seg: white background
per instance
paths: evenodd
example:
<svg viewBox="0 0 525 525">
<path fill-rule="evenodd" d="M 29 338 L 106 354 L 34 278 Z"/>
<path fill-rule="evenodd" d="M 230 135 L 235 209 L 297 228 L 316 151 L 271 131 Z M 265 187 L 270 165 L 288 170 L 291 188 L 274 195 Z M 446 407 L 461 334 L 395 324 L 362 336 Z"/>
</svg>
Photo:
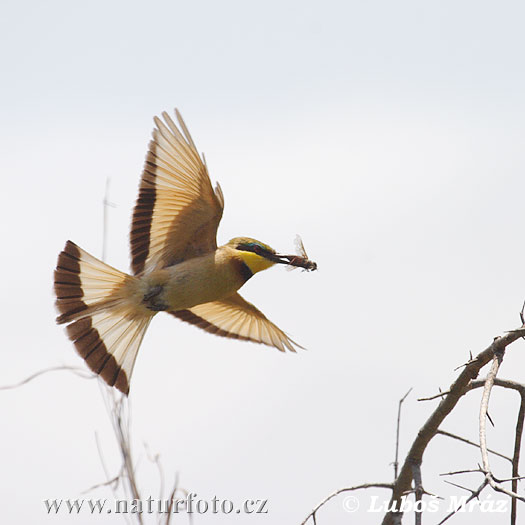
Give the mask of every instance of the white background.
<svg viewBox="0 0 525 525">
<path fill-rule="evenodd" d="M 468 356 L 485 348 L 495 336 L 520 325 L 518 314 L 525 296 L 524 199 L 525 195 L 523 25 L 525 13 L 522 2 L 452 1 L 202 1 L 18 2 L 6 0 L 0 18 L 0 111 L 2 282 L 0 385 L 12 384 L 45 367 L 63 364 L 84 366 L 54 318 L 52 278 L 56 257 L 68 238 L 100 257 L 102 232 L 102 200 L 106 178 L 111 176 L 108 263 L 127 270 L 129 222 L 154 115 L 178 106 L 208 163 L 212 179 L 221 182 L 227 203 L 218 236 L 219 244 L 239 235 L 253 236 L 281 251 L 290 251 L 294 235 L 300 232 L 318 273 L 286 272 L 281 266 L 257 275 L 241 293 L 307 349 L 295 355 L 252 344 L 221 340 L 161 314 L 153 321 L 139 354 L 131 387 L 132 435 L 142 495 L 157 497 L 158 475 L 145 452 L 159 453 L 169 485 L 178 471 L 181 486 L 203 498 L 269 499 L 267 516 L 196 515 L 194 524 L 299 524 L 315 504 L 338 487 L 392 479 L 397 401 L 410 387 L 415 388 L 404 405 L 401 439 L 402 457 L 436 402 L 418 403 L 415 399 L 447 388 Z M 46 516 L 43 499 L 113 496 L 108 488 L 80 493 L 105 479 L 94 438 L 97 432 L 111 476 L 118 472 L 118 452 L 97 384 L 66 372 L 55 372 L 15 390 L 1 391 L 0 506 L 4 523 L 122 523 L 122 516 Z M 424 455 L 423 481 L 427 491 L 445 496 L 469 494 L 446 485 L 438 473 L 477 467 L 478 450 L 437 436 Z M 497 427 L 489 432 L 489 446 L 511 455 L 517 402 L 515 394 L 495 391 L 490 411 Z M 360 493 L 361 510 L 352 516 L 344 511 L 341 496 L 318 513 L 318 523 L 378 523 L 379 516 L 364 512 L 373 493 L 387 499 L 387 491 Z M 463 400 L 442 427 L 477 441 L 479 390 Z M 500 375 L 524 382 L 524 344 L 518 341 L 508 350 Z M 507 462 L 492 460 L 497 477 L 511 476 Z M 452 480 L 475 488 L 481 482 L 479 475 Z M 476 523 L 495 523 L 500 517 L 476 515 Z"/>
</svg>

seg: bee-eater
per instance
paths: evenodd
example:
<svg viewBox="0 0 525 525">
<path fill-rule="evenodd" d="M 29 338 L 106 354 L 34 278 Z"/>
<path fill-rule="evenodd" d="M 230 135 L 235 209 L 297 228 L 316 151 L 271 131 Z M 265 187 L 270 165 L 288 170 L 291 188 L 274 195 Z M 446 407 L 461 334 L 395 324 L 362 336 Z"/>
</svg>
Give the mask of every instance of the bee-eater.
<svg viewBox="0 0 525 525">
<path fill-rule="evenodd" d="M 201 157 L 181 116 L 176 109 L 179 128 L 166 112 L 162 114 L 164 121 L 155 116 L 156 125 L 146 158 L 137 201 L 133 212 L 130 239 L 132 276 L 121 272 L 91 255 L 69 240 L 59 255 L 54 280 L 59 324 L 67 323 L 67 334 L 91 370 L 102 377 L 106 383 L 127 395 L 137 353 L 149 323 L 160 310 L 216 335 L 255 342 L 294 352 L 298 345 L 253 305 L 242 298 L 236 291 L 253 275 L 278 263 L 300 266 L 308 270 L 316 269 L 316 264 L 304 257 L 279 254 L 268 245 L 248 237 L 238 237 L 217 248 L 216 232 L 223 213 L 224 199 L 219 184 L 212 188 L 206 164 Z"/>
</svg>

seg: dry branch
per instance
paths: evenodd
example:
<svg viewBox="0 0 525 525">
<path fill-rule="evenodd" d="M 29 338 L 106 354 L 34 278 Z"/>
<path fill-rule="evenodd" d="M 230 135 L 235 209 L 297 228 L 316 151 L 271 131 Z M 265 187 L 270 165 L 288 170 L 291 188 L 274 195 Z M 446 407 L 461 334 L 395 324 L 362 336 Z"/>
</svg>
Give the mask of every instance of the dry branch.
<svg viewBox="0 0 525 525">
<path fill-rule="evenodd" d="M 436 431 L 436 435 L 442 435 L 466 443 L 479 449 L 480 445 L 467 439 L 449 432 L 441 430 Z M 487 449 L 489 453 L 493 454 L 506 460 L 513 464 L 513 459 L 498 452 L 490 449 Z"/>
<path fill-rule="evenodd" d="M 499 368 L 503 359 L 504 349 L 495 352 L 491 368 L 485 382 L 480 410 L 479 421 L 480 445 L 482 460 L 482 465 L 486 480 L 493 490 L 503 493 L 509 496 L 513 499 L 525 502 L 525 497 L 521 496 L 514 491 L 505 489 L 495 478 L 490 468 L 486 440 L 486 422 L 490 395 Z"/>
<path fill-rule="evenodd" d="M 488 484 L 485 479 L 477 490 L 472 490 L 470 489 L 451 482 L 446 482 L 452 485 L 467 491 L 471 492 L 471 496 L 461 505 L 457 508 L 452 511 L 441 520 L 437 525 L 441 525 L 444 523 L 463 508 L 469 504 L 473 499 L 478 498 L 482 491 Z"/>
<path fill-rule="evenodd" d="M 51 367 L 38 371 L 18 382 L 10 385 L 1 385 L 0 390 L 4 390 L 15 389 L 28 383 L 37 378 L 50 372 L 59 371 L 68 371 L 86 379 L 92 379 L 98 376 L 94 374 L 89 372 L 82 368 L 65 365 L 63 366 L 57 366 Z"/>
<path fill-rule="evenodd" d="M 512 492 L 517 492 L 518 479 L 520 479 L 519 472 L 519 465 L 521 445 L 522 440 L 525 414 L 525 384 L 520 383 L 510 380 L 496 378 L 494 380 L 494 385 L 500 387 L 517 391 L 520 395 L 520 406 L 516 424 L 514 450 L 512 461 L 512 488 Z M 515 525 L 517 518 L 517 500 L 511 497 L 511 525 Z M 484 386 L 485 382 L 484 380 L 471 381 L 470 389 L 476 389 Z M 520 315 L 523 318 L 523 309 Z"/>
<path fill-rule="evenodd" d="M 399 460 L 398 462 L 399 454 L 399 443 L 400 433 L 401 413 L 402 405 L 405 400 L 412 390 L 412 388 L 410 388 L 403 397 L 399 400 L 398 407 L 397 421 L 396 430 L 395 456 L 393 465 L 394 467 L 394 479 L 396 479 L 398 474 Z"/>
<path fill-rule="evenodd" d="M 352 491 L 363 489 L 376 488 L 380 488 L 393 489 L 393 483 L 366 483 L 360 485 L 344 488 L 339 489 L 332 493 L 320 502 L 307 516 L 301 524 L 301 525 L 305 525 L 311 517 L 314 524 L 316 523 L 316 515 L 317 511 L 333 498 L 342 493 Z"/>
<path fill-rule="evenodd" d="M 383 525 L 393 525 L 400 522 L 403 513 L 398 510 L 402 495 L 411 489 L 413 477 L 412 465 L 422 463 L 423 455 L 429 442 L 436 434 L 442 422 L 454 408 L 468 389 L 470 382 L 476 379 L 481 369 L 492 360 L 495 354 L 503 352 L 507 346 L 525 335 L 525 325 L 521 328 L 511 331 L 497 338 L 484 350 L 464 365 L 463 369 L 446 394 L 421 428 L 408 453 L 399 475 L 395 482 L 389 508 L 393 509 L 386 514 L 383 520 Z"/>
</svg>

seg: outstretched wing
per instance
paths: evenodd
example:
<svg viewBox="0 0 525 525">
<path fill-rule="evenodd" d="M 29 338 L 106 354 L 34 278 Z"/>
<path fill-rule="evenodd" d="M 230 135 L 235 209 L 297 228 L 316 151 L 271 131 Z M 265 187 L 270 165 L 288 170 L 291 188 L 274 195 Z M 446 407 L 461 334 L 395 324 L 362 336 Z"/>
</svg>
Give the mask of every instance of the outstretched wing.
<svg viewBox="0 0 525 525">
<path fill-rule="evenodd" d="M 138 198 L 134 209 L 130 237 L 130 243 L 133 273 L 137 274 L 172 265 L 187 259 L 208 253 L 216 249 L 216 231 L 223 213 L 224 201 L 219 184 L 213 191 L 205 162 L 201 158 L 188 130 L 179 112 L 175 110 L 181 131 L 166 112 L 162 113 L 163 121 L 155 116 L 156 127 L 153 131 L 153 140 L 150 142 L 140 185 Z"/>
<path fill-rule="evenodd" d="M 240 294 L 236 293 L 223 300 L 210 302 L 195 306 L 190 309 L 168 312 L 176 317 L 216 335 L 236 339 L 252 341 L 275 347 L 281 351 L 289 350 L 295 353 L 296 347 L 304 348 L 291 339 L 252 304 L 243 299 Z"/>
</svg>

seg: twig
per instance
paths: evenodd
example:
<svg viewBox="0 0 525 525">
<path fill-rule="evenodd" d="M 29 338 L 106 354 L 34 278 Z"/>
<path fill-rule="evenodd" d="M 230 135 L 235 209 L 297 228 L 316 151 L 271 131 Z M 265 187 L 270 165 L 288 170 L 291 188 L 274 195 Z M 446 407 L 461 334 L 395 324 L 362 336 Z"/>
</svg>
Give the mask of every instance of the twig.
<svg viewBox="0 0 525 525">
<path fill-rule="evenodd" d="M 473 363 L 478 358 L 474 359 L 473 358 L 472 351 L 469 351 L 469 361 L 455 368 L 454 371 L 456 371 Z M 523 323 L 522 324 L 523 326 Z"/>
<path fill-rule="evenodd" d="M 439 476 L 449 476 L 462 474 L 471 473 L 475 473 L 484 472 L 479 468 L 475 469 L 468 469 L 456 471 L 453 471 L 439 474 Z M 449 483 L 449 482 L 445 480 L 445 482 Z"/>
<path fill-rule="evenodd" d="M 121 476 L 121 472 L 117 476 L 104 482 L 98 483 L 81 492 L 81 494 L 85 494 L 94 490 L 101 487 L 112 486 L 113 486 L 117 487 L 120 481 Z"/>
<path fill-rule="evenodd" d="M 59 366 L 51 367 L 38 371 L 22 380 L 20 382 L 9 385 L 4 385 L 0 386 L 0 390 L 4 390 L 15 389 L 28 383 L 38 377 L 47 373 L 57 371 L 69 371 L 77 375 L 86 379 L 92 379 L 98 376 L 87 372 L 83 369 L 76 367 L 64 365 L 65 366 Z"/>
<path fill-rule="evenodd" d="M 383 488 L 392 490 L 394 485 L 393 483 L 366 483 L 360 485 L 344 488 L 339 489 L 332 493 L 319 503 L 307 516 L 301 524 L 302 525 L 306 524 L 311 517 L 314 523 L 316 523 L 316 515 L 317 511 L 333 498 L 340 494 L 345 492 L 371 488 Z"/>
<path fill-rule="evenodd" d="M 131 450 L 129 414 L 129 407 L 127 398 L 122 395 L 116 394 L 114 390 L 101 383 L 102 393 L 108 414 L 110 418 L 114 431 L 121 454 L 122 461 L 120 477 L 123 482 L 124 489 L 128 492 L 129 499 L 140 500 L 141 498 L 136 479 Z M 131 515 L 140 525 L 143 525 L 143 519 L 141 513 L 135 513 Z"/>
<path fill-rule="evenodd" d="M 402 404 L 413 389 L 412 386 L 400 400 L 399 400 L 397 417 L 396 436 L 395 455 L 395 459 L 393 464 L 394 468 L 394 480 L 397 479 L 399 462 L 398 463 L 399 446 L 400 428 L 401 416 L 401 412 Z"/>
<path fill-rule="evenodd" d="M 165 525 L 169 525 L 171 519 L 173 503 L 174 503 L 174 498 L 176 493 L 178 489 L 179 479 L 178 472 L 175 477 L 175 480 L 173 488 L 170 494 L 168 509 L 166 518 Z"/>
<path fill-rule="evenodd" d="M 146 452 L 146 456 L 148 460 L 156 465 L 158 471 L 159 479 L 159 500 L 162 500 L 164 495 L 164 488 L 165 480 L 164 471 L 162 465 L 160 461 L 160 456 L 158 453 L 154 455 L 151 453 L 147 444 L 148 443 L 144 443 L 144 448 Z"/>
<path fill-rule="evenodd" d="M 480 445 L 467 439 L 449 432 L 441 430 L 437 430 L 436 434 L 446 436 L 457 440 L 473 446 L 479 448 Z M 504 459 L 512 463 L 513 459 L 498 452 L 490 449 L 486 449 L 491 453 Z"/>
<path fill-rule="evenodd" d="M 441 389 L 439 393 L 429 397 L 419 398 L 417 398 L 418 403 L 419 402 L 424 401 L 428 401 L 433 400 L 438 398 L 442 398 L 449 394 L 451 392 L 449 391 L 441 391 Z"/>
<path fill-rule="evenodd" d="M 122 455 L 124 468 L 127 475 L 126 478 L 129 484 L 129 488 L 133 499 L 137 500 L 141 499 L 137 485 L 135 476 L 135 472 L 132 460 L 131 447 L 129 435 L 129 424 L 128 419 L 124 420 L 122 407 L 124 402 L 124 398 L 122 395 L 117 404 L 118 407 L 115 420 L 116 428 L 116 433 L 118 437 Z M 139 523 L 142 523 L 142 518 L 139 513 Z"/>
<path fill-rule="evenodd" d="M 102 249 L 101 260 L 105 262 L 107 249 L 108 212 L 108 207 L 116 207 L 116 205 L 109 201 L 109 190 L 110 178 L 109 175 L 106 179 L 104 196 L 103 203 L 103 226 L 102 245 Z"/>
<path fill-rule="evenodd" d="M 510 481 L 519 481 L 525 479 L 525 476 L 512 476 L 514 477 L 503 479 L 497 479 L 497 482 L 502 483 L 504 483 Z M 494 479 L 496 479 L 495 477 Z"/>
<path fill-rule="evenodd" d="M 441 525 L 447 521 L 451 517 L 454 515 L 462 508 L 472 501 L 473 499 L 478 498 L 482 491 L 488 484 L 485 479 L 478 489 L 474 491 L 470 489 L 456 484 L 451 482 L 446 481 L 447 483 L 467 491 L 471 492 L 471 496 L 464 502 L 442 519 L 437 525 Z"/>
<path fill-rule="evenodd" d="M 119 472 L 114 478 L 110 479 L 109 474 L 104 457 L 98 436 L 98 435 L 95 431 L 95 439 L 100 461 L 102 465 L 107 481 L 99 484 L 99 486 L 104 486 L 102 485 L 110 486 L 115 499 L 116 501 L 118 498 L 117 489 L 123 475 L 123 467 L 121 467 Z M 86 491 L 82 491 L 85 493 L 97 487 L 97 484 Z M 130 523 L 126 515 L 123 515 L 125 522 Z M 116 480 L 115 484 L 112 480 Z"/>
</svg>

